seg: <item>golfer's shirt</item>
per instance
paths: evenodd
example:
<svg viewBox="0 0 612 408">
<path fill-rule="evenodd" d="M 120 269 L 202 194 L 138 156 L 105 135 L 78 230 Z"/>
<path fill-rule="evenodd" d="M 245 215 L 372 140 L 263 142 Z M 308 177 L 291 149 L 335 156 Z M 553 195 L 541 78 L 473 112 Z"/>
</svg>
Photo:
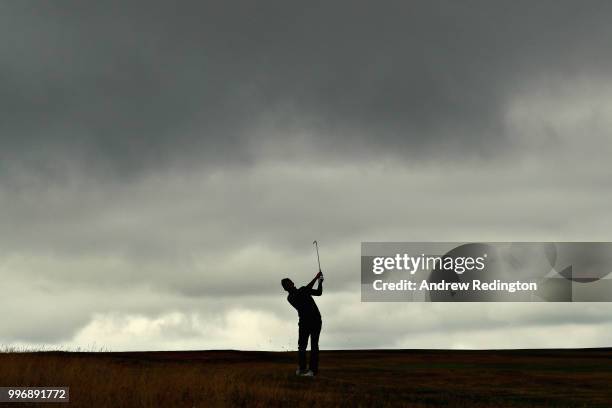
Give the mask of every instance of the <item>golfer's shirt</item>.
<svg viewBox="0 0 612 408">
<path fill-rule="evenodd" d="M 289 293 L 287 300 L 298 312 L 300 322 L 319 321 L 321 320 L 321 316 L 317 306 L 312 296 L 313 293 L 319 293 L 319 291 L 304 286 Z"/>
</svg>

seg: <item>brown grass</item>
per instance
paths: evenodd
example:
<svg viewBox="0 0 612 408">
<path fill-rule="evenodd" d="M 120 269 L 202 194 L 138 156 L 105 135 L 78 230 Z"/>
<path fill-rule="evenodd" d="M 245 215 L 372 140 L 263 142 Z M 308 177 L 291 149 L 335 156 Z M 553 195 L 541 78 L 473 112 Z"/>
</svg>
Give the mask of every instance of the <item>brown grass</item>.
<svg viewBox="0 0 612 408">
<path fill-rule="evenodd" d="M 609 406 L 612 401 L 612 350 L 605 349 L 587 350 L 483 351 L 325 351 L 321 353 L 322 371 L 316 379 L 295 377 L 295 353 L 242 352 L 236 351 L 103 353 L 38 352 L 32 353 L 0 353 L 0 386 L 70 386 L 71 407 L 175 407 L 243 406 L 247 407 L 394 406 L 428 407 L 435 406 L 462 407 L 576 407 Z M 63 405 L 47 403 L 47 407 Z"/>
</svg>

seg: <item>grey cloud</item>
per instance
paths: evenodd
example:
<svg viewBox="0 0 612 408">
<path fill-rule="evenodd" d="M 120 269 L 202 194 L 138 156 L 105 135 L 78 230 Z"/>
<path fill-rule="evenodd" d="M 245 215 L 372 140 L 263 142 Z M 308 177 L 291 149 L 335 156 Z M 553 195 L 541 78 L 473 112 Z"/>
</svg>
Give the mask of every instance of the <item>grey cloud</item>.
<svg viewBox="0 0 612 408">
<path fill-rule="evenodd" d="M 0 272 L 9 294 L 2 299 L 2 308 L 18 318 L 3 322 L 0 341 L 39 343 L 79 342 L 101 336 L 116 348 L 151 347 L 266 347 L 266 337 L 251 343 L 243 325 L 252 320 L 276 329 L 275 347 L 293 347 L 294 311 L 288 307 L 277 281 L 288 275 L 301 284 L 316 271 L 311 241 L 319 238 L 324 271 L 329 273 L 321 304 L 329 347 L 405 347 L 506 344 L 501 337 L 547 326 L 561 334 L 566 324 L 578 327 L 581 345 L 603 344 L 609 306 L 573 305 L 533 307 L 490 305 L 491 315 L 475 306 L 463 308 L 463 316 L 444 306 L 360 304 L 359 296 L 359 242 L 367 240 L 609 240 L 610 121 L 612 93 L 606 86 L 609 76 L 610 2 L 385 2 L 265 3 L 159 2 L 19 2 L 0 4 Z M 144 328 L 147 342 L 135 343 L 131 324 Z M 530 337 L 524 345 L 563 345 Z M 405 325 L 407 316 L 416 321 L 412 328 Z M 215 332 L 214 341 L 200 333 Z"/>
<path fill-rule="evenodd" d="M 372 164 L 366 172 L 358 166 L 327 167 L 257 166 L 247 174 L 240 172 L 200 173 L 170 172 L 129 184 L 78 184 L 60 188 L 41 185 L 13 194 L 0 189 L 1 221 L 7 233 L 0 236 L 0 252 L 7 260 L 7 270 L 31 279 L 48 279 L 68 286 L 117 289 L 145 282 L 161 290 L 181 293 L 188 296 L 212 296 L 278 293 L 279 278 L 309 275 L 315 268 L 312 238 L 320 239 L 323 268 L 334 272 L 331 288 L 341 289 L 358 278 L 360 241 L 373 240 L 455 240 L 459 241 L 556 240 L 605 240 L 607 235 L 606 216 L 610 194 L 603 186 L 610 175 L 610 170 L 597 166 L 561 173 L 554 166 L 558 160 L 571 162 L 571 158 L 552 154 L 520 169 L 511 164 L 445 169 L 413 168 L 396 165 L 390 171 Z"/>
<path fill-rule="evenodd" d="M 370 155 L 399 153 L 409 157 L 469 154 L 482 155 L 497 152 L 508 141 L 502 118 L 507 99 L 520 86 L 542 75 L 566 77 L 604 71 L 611 59 L 605 39 L 610 35 L 606 17 L 612 11 L 608 2 L 465 2 L 460 5 L 454 2 L 331 2 L 303 5 L 280 2 L 203 3 L 111 2 L 91 6 L 77 2 L 43 3 L 26 1 L 3 5 L 1 38 L 3 119 L 0 134 L 3 160 L 20 160 L 21 168 L 38 169 L 42 175 L 62 177 L 64 160 L 76 162 L 80 170 L 125 178 L 132 174 L 166 165 L 212 164 L 216 166 L 252 163 L 272 155 L 278 158 L 322 157 L 352 159 Z M 308 148 L 295 144 L 302 133 Z"/>
</svg>

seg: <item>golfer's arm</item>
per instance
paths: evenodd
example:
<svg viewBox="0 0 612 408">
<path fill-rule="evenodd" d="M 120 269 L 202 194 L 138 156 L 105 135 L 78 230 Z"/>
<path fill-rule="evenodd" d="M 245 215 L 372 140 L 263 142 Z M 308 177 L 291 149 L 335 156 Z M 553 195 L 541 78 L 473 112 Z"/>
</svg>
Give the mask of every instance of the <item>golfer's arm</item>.
<svg viewBox="0 0 612 408">
<path fill-rule="evenodd" d="M 315 277 L 311 282 L 306 285 L 307 288 L 312 290 L 313 287 L 315 283 L 318 279 L 318 277 Z"/>
<path fill-rule="evenodd" d="M 314 296 L 321 296 L 322 294 L 322 286 L 323 282 L 319 280 L 318 288 L 316 290 L 312 290 L 311 294 Z"/>
</svg>

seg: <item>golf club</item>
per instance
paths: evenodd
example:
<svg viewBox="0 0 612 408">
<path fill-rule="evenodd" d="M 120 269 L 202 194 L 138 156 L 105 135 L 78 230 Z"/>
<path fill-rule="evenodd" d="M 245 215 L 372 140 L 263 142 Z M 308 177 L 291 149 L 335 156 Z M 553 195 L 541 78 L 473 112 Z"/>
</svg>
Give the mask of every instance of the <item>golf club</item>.
<svg viewBox="0 0 612 408">
<path fill-rule="evenodd" d="M 314 239 L 313 244 L 315 247 L 317 255 L 317 260 L 320 274 L 321 272 L 322 274 L 321 268 L 319 254 L 318 248 L 318 244 L 316 240 L 315 241 Z M 323 280 L 323 276 L 322 275 L 320 279 Z"/>
</svg>

